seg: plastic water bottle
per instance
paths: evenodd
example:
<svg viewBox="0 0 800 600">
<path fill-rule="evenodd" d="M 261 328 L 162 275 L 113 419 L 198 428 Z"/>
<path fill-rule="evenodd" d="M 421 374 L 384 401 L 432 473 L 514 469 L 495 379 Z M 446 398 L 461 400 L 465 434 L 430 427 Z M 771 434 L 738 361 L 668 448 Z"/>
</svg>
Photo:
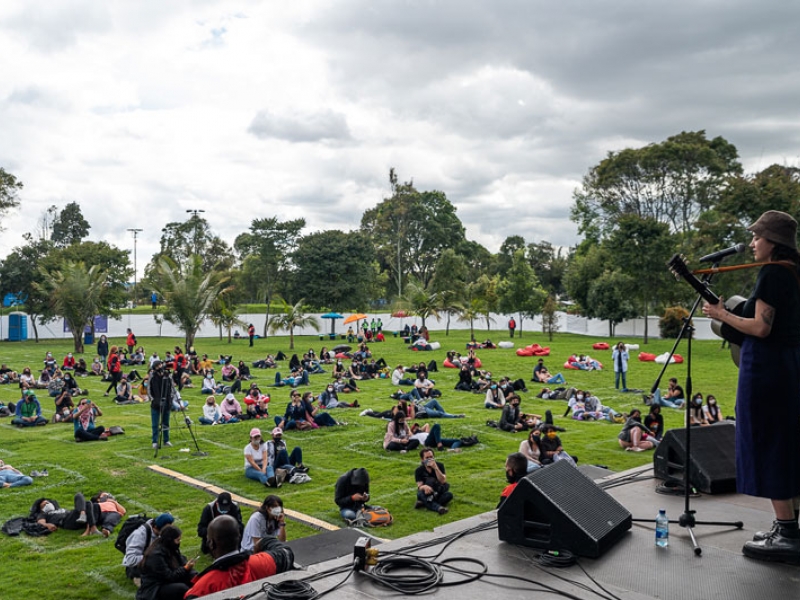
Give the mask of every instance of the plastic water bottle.
<svg viewBox="0 0 800 600">
<path fill-rule="evenodd" d="M 669 544 L 669 521 L 665 511 L 665 509 L 660 509 L 656 519 L 655 542 L 658 547 L 666 548 Z"/>
</svg>

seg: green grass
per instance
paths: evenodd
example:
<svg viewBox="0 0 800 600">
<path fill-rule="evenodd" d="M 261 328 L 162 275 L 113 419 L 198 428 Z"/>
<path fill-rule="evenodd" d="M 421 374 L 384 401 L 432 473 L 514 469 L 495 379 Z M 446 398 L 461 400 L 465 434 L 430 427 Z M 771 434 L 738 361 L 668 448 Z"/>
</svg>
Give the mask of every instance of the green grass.
<svg viewBox="0 0 800 600">
<path fill-rule="evenodd" d="M 101 395 L 107 384 L 88 377 L 79 380 L 103 410 L 100 425 L 122 425 L 127 433 L 104 442 L 75 444 L 70 423 L 22 430 L 9 425 L 10 418 L 0 421 L 0 458 L 25 472 L 47 468 L 50 477 L 35 479 L 33 486 L 1 491 L 0 520 L 26 514 L 34 499 L 46 495 L 68 505 L 76 490 L 90 495 L 101 489 L 111 491 L 133 513 L 171 511 L 184 532 L 183 552 L 190 557 L 200 553 L 196 527 L 203 505 L 212 498 L 206 493 L 149 471 L 147 466 L 155 463 L 259 501 L 265 496 L 265 488 L 243 477 L 243 450 L 253 423 L 269 429 L 266 421 L 212 427 L 195 426 L 195 432 L 208 457 L 194 457 L 178 450 L 192 446 L 187 431 L 173 433 L 174 449 L 166 449 L 153 461 L 148 405 L 117 406 Z M 383 537 L 396 538 L 493 509 L 504 485 L 504 457 L 517 449 L 523 434 L 511 434 L 486 427 L 486 419 L 499 417 L 499 411 L 484 410 L 482 396 L 453 391 L 458 373 L 440 367 L 447 349 L 464 350 L 469 332 L 454 332 L 448 337 L 435 332 L 433 338 L 443 343 L 441 351 L 424 353 L 409 352 L 399 339 L 390 337 L 386 343 L 371 345 L 375 357 L 384 357 L 389 365 L 437 359 L 441 371 L 431 375 L 444 394 L 441 401 L 449 411 L 467 413 L 467 419 L 441 421 L 445 436 L 477 434 L 481 442 L 459 454 L 442 454 L 455 499 L 447 516 L 413 509 L 415 494 L 413 471 L 418 461 L 416 454 L 387 453 L 381 449 L 385 422 L 358 415 L 358 409 L 335 409 L 335 416 L 350 423 L 345 427 L 286 433 L 288 446 L 301 445 L 313 481 L 299 486 L 286 485 L 279 491 L 287 507 L 338 525 L 342 524 L 332 498 L 335 479 L 348 468 L 364 465 L 372 474 L 372 501 L 390 509 L 396 519 L 392 527 L 376 532 Z M 132 598 L 134 590 L 120 565 L 122 556 L 109 540 L 80 538 L 76 532 L 60 531 L 44 538 L 3 538 L 0 548 L 0 598 L 24 598 L 34 590 L 41 599 Z M 615 392 L 609 351 L 592 351 L 593 338 L 564 334 L 549 342 L 541 334 L 529 333 L 515 340 L 517 348 L 535 342 L 553 348 L 547 363 L 552 372 L 563 371 L 570 385 L 589 389 L 605 403 L 622 412 L 643 404 L 640 395 Z M 535 399 L 537 390 L 531 382 L 529 394 L 523 394 L 523 411 L 541 413 L 552 408 L 557 423 L 568 429 L 561 436 L 566 449 L 580 458 L 580 463 L 605 465 L 619 471 L 652 461 L 652 453 L 625 453 L 615 441 L 620 426 L 606 422 L 584 423 L 562 418 L 566 403 Z M 733 413 L 737 371 L 717 341 L 698 341 L 694 343 L 694 390 L 716 395 L 725 414 Z M 197 339 L 196 350 L 210 355 L 233 354 L 235 360 L 251 361 L 282 349 L 290 356 L 287 337 L 261 338 L 251 350 L 244 339 L 229 345 L 216 339 Z M 27 364 L 37 371 L 48 349 L 60 360 L 70 348 L 69 340 L 0 344 L 2 361 L 18 369 Z M 513 350 L 483 350 L 477 354 L 497 378 L 504 374 L 529 381 L 536 359 L 516 357 Z M 382 410 L 391 406 L 391 383 L 385 379 L 363 382 L 363 392 L 350 396 L 363 406 Z M 641 363 L 632 357 L 627 385 L 648 390 L 661 368 L 653 363 Z M 606 365 L 602 372 L 565 371 L 559 367 L 571 353 L 588 353 Z M 142 338 L 147 354 L 156 349 L 162 354 L 182 340 L 170 338 Z M 288 388 L 273 389 L 271 414 L 282 414 L 288 400 Z M 203 400 L 198 387 L 183 394 L 191 403 L 188 413 L 196 420 Z M 323 345 L 316 336 L 295 338 L 297 353 Z M 312 528 L 293 522 L 287 527 L 289 539 L 315 534 Z M 672 342 L 656 340 L 641 349 L 657 354 L 670 350 Z M 665 409 L 666 428 L 680 427 L 682 412 Z M 18 388 L 0 385 L 0 401 L 17 400 Z M 666 372 L 685 384 L 685 365 L 671 365 Z M 259 383 L 272 383 L 274 370 L 252 370 Z M 38 395 L 48 418 L 53 412 L 52 402 L 44 390 Z M 315 375 L 310 389 L 319 394 L 328 377 Z M 495 330 L 487 335 L 497 342 L 506 335 Z M 197 565 L 202 569 L 209 563 L 205 556 Z"/>
</svg>

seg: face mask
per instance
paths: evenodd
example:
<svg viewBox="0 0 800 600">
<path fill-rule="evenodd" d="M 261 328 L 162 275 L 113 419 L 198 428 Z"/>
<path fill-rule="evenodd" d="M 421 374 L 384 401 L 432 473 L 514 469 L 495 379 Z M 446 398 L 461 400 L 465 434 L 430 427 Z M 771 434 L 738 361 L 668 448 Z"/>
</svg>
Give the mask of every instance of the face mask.
<svg viewBox="0 0 800 600">
<path fill-rule="evenodd" d="M 710 405 L 714 405 L 716 404 L 716 400 L 712 399 L 713 400 L 709 400 L 708 403 Z"/>
<path fill-rule="evenodd" d="M 699 406 L 700 405 L 702 404 L 702 399 L 700 398 L 695 399 L 695 404 Z"/>
<path fill-rule="evenodd" d="M 334 391 L 333 388 L 334 387 L 329 387 L 328 386 L 327 391 L 330 393 Z"/>
<path fill-rule="evenodd" d="M 497 385 L 492 385 L 491 388 L 492 390 L 496 390 L 497 389 Z"/>
<path fill-rule="evenodd" d="M 516 480 L 512 473 L 509 473 L 507 470 L 506 472 L 506 476 L 507 482 L 511 484 L 515 483 Z"/>
<path fill-rule="evenodd" d="M 548 432 L 547 437 L 550 439 L 554 439 L 556 436 L 556 432 Z"/>
<path fill-rule="evenodd" d="M 584 399 L 584 395 L 582 394 L 578 394 L 577 397 L 578 400 L 580 401 Z"/>
<path fill-rule="evenodd" d="M 53 504 L 49 502 L 46 502 L 42 508 L 42 512 L 48 514 L 46 513 L 51 513 L 55 511 L 55 508 Z"/>
<path fill-rule="evenodd" d="M 274 507 L 270 508 L 269 513 L 272 516 L 277 518 L 281 516 L 283 510 L 282 508 L 278 506 L 279 507 Z"/>
</svg>

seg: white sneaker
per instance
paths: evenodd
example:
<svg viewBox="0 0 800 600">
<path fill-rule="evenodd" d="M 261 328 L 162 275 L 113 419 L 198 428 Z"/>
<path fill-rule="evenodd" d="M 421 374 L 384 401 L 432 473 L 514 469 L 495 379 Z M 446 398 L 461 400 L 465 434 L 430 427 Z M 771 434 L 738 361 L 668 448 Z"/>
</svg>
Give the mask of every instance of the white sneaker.
<svg viewBox="0 0 800 600">
<path fill-rule="evenodd" d="M 372 411 L 371 409 L 364 409 L 360 414 L 360 416 L 365 416 L 369 415 Z"/>
<path fill-rule="evenodd" d="M 173 447 L 172 443 L 168 441 L 164 443 L 164 446 L 169 447 Z"/>
<path fill-rule="evenodd" d="M 153 443 L 152 446 L 153 449 L 157 449 L 158 447 L 158 443 Z"/>
</svg>

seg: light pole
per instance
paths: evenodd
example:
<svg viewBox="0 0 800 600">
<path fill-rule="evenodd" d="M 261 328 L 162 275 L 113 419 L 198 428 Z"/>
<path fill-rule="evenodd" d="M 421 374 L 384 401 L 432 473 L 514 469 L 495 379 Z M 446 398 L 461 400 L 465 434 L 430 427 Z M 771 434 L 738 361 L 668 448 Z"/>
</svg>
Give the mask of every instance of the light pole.
<svg viewBox="0 0 800 600">
<path fill-rule="evenodd" d="M 202 209 L 187 209 L 186 212 L 192 214 L 191 219 L 195 219 L 194 228 L 194 254 L 197 255 L 198 251 L 199 224 L 198 214 L 206 211 Z"/>
<path fill-rule="evenodd" d="M 130 228 L 126 230 L 133 233 L 134 241 L 134 275 L 133 298 L 133 302 L 135 308 L 137 301 L 136 293 L 137 291 L 137 239 L 138 233 L 143 232 L 143 229 L 137 228 Z"/>
</svg>

